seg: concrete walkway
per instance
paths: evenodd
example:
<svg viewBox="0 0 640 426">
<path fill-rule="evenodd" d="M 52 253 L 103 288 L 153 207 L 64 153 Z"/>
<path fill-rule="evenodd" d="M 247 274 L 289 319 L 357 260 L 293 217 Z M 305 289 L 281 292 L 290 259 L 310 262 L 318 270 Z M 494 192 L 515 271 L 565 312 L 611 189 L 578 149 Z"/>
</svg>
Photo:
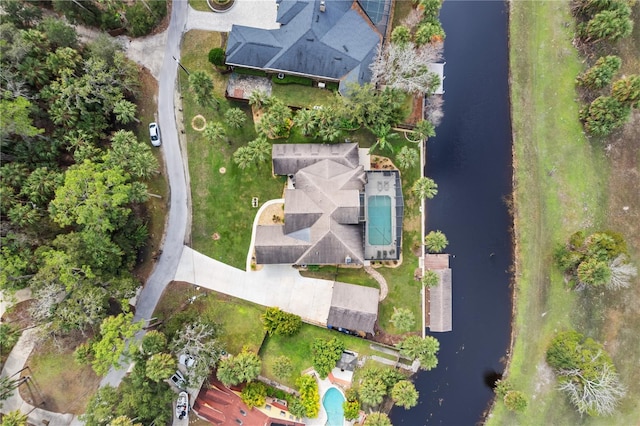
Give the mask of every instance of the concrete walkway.
<svg viewBox="0 0 640 426">
<path fill-rule="evenodd" d="M 258 210 L 253 221 L 251 239 L 246 261 L 245 267 L 247 272 L 250 272 L 252 263 L 256 234 L 256 229 L 258 225 L 260 217 L 266 208 L 272 205 L 277 204 L 283 204 L 285 200 L 283 199 L 273 199 L 275 200 L 270 200 L 264 203 Z"/>
<path fill-rule="evenodd" d="M 26 288 L 17 291 L 12 295 L 8 295 L 4 292 L 0 290 L 0 319 L 10 307 L 19 303 L 23 301 L 28 300 L 32 298 L 30 288 Z"/>
<path fill-rule="evenodd" d="M 383 301 L 388 295 L 388 286 L 385 278 L 376 270 L 370 266 L 365 266 L 364 268 L 367 273 L 373 278 L 377 281 L 380 286 L 380 290 L 379 301 Z"/>
<path fill-rule="evenodd" d="M 261 270 L 248 272 L 230 266 L 206 256 L 190 248 L 185 246 L 175 276 L 174 280 L 187 282 L 241 299 L 265 306 L 276 306 L 287 312 L 298 315 L 304 320 L 311 323 L 322 325 L 326 325 L 333 291 L 333 281 L 302 277 L 297 270 L 287 265 L 264 265 Z"/>
<path fill-rule="evenodd" d="M 79 421 L 75 415 L 67 413 L 56 413 L 37 408 L 23 400 L 19 393 L 19 389 L 15 389 L 11 397 L 2 402 L 2 412 L 7 413 L 15 410 L 19 410 L 23 413 L 29 413 L 29 422 L 32 424 L 46 424 L 53 426 L 82 425 L 83 423 Z M 24 330 L 18 341 L 9 355 L 3 367 L 0 377 L 11 377 L 25 366 L 28 357 L 32 352 L 37 340 L 38 328 Z M 16 376 L 13 378 L 20 378 Z"/>
</svg>

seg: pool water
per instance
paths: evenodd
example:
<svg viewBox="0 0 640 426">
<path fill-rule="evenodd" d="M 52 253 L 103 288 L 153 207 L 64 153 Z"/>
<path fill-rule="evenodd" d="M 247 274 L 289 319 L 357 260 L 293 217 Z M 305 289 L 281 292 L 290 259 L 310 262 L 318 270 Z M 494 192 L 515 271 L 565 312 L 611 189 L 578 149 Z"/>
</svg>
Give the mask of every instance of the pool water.
<svg viewBox="0 0 640 426">
<path fill-rule="evenodd" d="M 344 419 L 343 404 L 345 400 L 338 388 L 332 387 L 328 389 L 323 398 L 323 405 L 327 413 L 327 426 L 344 426 Z"/>
<path fill-rule="evenodd" d="M 370 245 L 388 245 L 392 243 L 391 216 L 391 197 L 384 195 L 368 196 L 367 224 L 368 230 L 368 241 Z"/>
</svg>

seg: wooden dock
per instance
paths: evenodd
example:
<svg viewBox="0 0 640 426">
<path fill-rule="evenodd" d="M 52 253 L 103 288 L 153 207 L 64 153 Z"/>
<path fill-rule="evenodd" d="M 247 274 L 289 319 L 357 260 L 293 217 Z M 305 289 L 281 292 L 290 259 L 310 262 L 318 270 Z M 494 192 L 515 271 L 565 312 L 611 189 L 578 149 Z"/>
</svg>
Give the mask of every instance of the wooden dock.
<svg viewBox="0 0 640 426">
<path fill-rule="evenodd" d="M 425 270 L 433 270 L 438 274 L 440 279 L 437 286 L 430 288 L 425 288 L 424 296 L 425 312 L 425 324 L 433 332 L 445 332 L 452 331 L 452 272 L 449 266 L 449 254 L 426 254 L 424 258 L 424 266 Z"/>
</svg>

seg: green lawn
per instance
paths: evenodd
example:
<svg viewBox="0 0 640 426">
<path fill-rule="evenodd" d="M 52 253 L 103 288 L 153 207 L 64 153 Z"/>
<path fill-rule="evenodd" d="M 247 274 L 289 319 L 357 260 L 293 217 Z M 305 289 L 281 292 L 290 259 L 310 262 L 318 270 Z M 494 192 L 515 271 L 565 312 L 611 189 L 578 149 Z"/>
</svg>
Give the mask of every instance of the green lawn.
<svg viewBox="0 0 640 426">
<path fill-rule="evenodd" d="M 418 259 L 414 254 L 414 250 L 421 245 L 421 215 L 419 209 L 419 201 L 413 195 L 411 191 L 412 184 L 420 177 L 419 165 L 406 170 L 401 170 L 401 175 L 405 205 L 403 227 L 402 264 L 396 267 L 383 267 L 377 269 L 385 278 L 389 287 L 388 297 L 380 304 L 378 322 L 380 327 L 385 331 L 393 334 L 397 332 L 389 321 L 393 312 L 393 307 L 402 307 L 410 309 L 414 314 L 417 321 L 413 331 L 419 331 L 422 325 L 420 287 L 414 279 L 414 274 L 418 266 Z M 406 141 L 403 135 L 399 142 L 395 144 L 395 152 L 388 156 L 395 162 L 395 154 L 399 152 L 402 146 L 407 146 L 417 149 L 417 145 Z"/>
<path fill-rule="evenodd" d="M 207 0 L 189 0 L 189 5 L 194 9 L 198 11 L 202 11 L 211 12 L 213 13 L 208 5 Z"/>
<path fill-rule="evenodd" d="M 40 404 L 44 396 L 45 409 L 56 412 L 80 414 L 84 413 L 87 402 L 99 386 L 100 378 L 95 374 L 90 366 L 80 366 L 74 361 L 73 352 L 80 341 L 75 341 L 71 338 L 66 338 L 66 340 L 58 342 L 61 347 L 56 347 L 50 339 L 37 346 L 29 357 L 25 365 L 31 368 L 23 372 L 22 376 L 30 375 L 32 379 L 32 386 L 22 385 L 19 392 L 25 401 L 29 401 L 34 405 Z"/>
<path fill-rule="evenodd" d="M 362 268 L 344 268 L 336 266 L 322 266 L 316 271 L 307 270 L 305 271 L 301 271 L 301 275 L 306 277 L 322 279 L 347 283 L 360 285 L 375 288 L 379 288 L 378 283 Z"/>
<path fill-rule="evenodd" d="M 186 134 L 193 209 L 192 244 L 194 249 L 230 265 L 244 269 L 251 236 L 251 228 L 257 209 L 252 207 L 252 197 L 258 197 L 260 204 L 268 200 L 282 197 L 284 178 L 272 177 L 270 164 L 265 162 L 258 167 L 240 170 L 231 159 L 236 149 L 255 139 L 256 134 L 251 124 L 237 130 L 226 127 L 228 140 L 213 144 L 207 141 L 201 133 L 192 128 L 191 123 L 194 116 L 200 114 L 208 121 L 224 122 L 223 115 L 226 110 L 233 107 L 242 107 L 247 114 L 247 123 L 251 122 L 251 112 L 247 105 L 228 101 L 223 97 L 228 77 L 219 74 L 207 60 L 207 53 L 211 48 L 221 46 L 222 40 L 220 33 L 200 31 L 191 31 L 184 36 L 181 62 L 188 70 L 207 70 L 214 80 L 214 89 L 220 104 L 218 108 L 197 106 L 188 90 L 188 81 L 185 73 L 179 73 L 183 92 L 184 117 Z M 224 173 L 219 172 L 221 168 L 226 169 Z"/>
<path fill-rule="evenodd" d="M 332 91 L 325 89 L 321 89 L 295 84 L 274 84 L 272 86 L 272 96 L 282 100 L 286 105 L 303 108 L 305 107 L 310 108 L 316 105 L 323 105 L 336 95 Z"/>
<path fill-rule="evenodd" d="M 374 354 L 381 357 L 395 360 L 394 357 L 370 349 L 371 341 L 351 336 L 324 328 L 307 324 L 303 324 L 300 332 L 293 337 L 273 336 L 267 337 L 260 351 L 260 355 L 263 362 L 262 375 L 291 387 L 295 387 L 295 380 L 301 372 L 311 367 L 311 351 L 312 345 L 316 338 L 329 339 L 336 337 L 344 343 L 346 349 L 356 352 L 361 356 Z M 291 359 L 293 366 L 293 374 L 287 379 L 277 378 L 273 373 L 273 368 L 276 358 L 283 355 Z"/>
<path fill-rule="evenodd" d="M 194 313 L 186 316 L 221 325 L 220 339 L 229 353 L 238 354 L 244 346 L 248 346 L 250 350 L 257 352 L 261 345 L 265 335 L 260 318 L 264 311 L 264 307 L 239 299 L 234 298 L 215 292 L 204 289 L 196 290 L 195 286 L 187 283 L 171 283 L 164 292 L 153 315 L 166 323 L 170 321 L 173 316 L 180 312 Z M 195 302 L 189 304 L 189 297 L 196 296 Z"/>
<path fill-rule="evenodd" d="M 555 390 L 555 378 L 545 367 L 544 357 L 549 341 L 557 331 L 572 328 L 602 341 L 606 310 L 615 308 L 598 292 L 571 292 L 564 286 L 562 276 L 552 262 L 552 250 L 578 229 L 598 229 L 606 226 L 607 188 L 610 168 L 601 145 L 585 138 L 578 117 L 574 79 L 583 68 L 582 60 L 572 45 L 573 20 L 569 13 L 569 2 L 511 2 L 510 44 L 511 90 L 515 158 L 515 212 L 517 247 L 515 341 L 507 376 L 516 389 L 524 391 L 529 396 L 529 407 L 523 415 L 508 413 L 501 402 L 497 404 L 488 421 L 490 425 L 516 424 L 529 425 L 552 424 L 633 424 L 639 419 L 638 387 L 636 382 L 634 394 L 625 400 L 619 414 L 611 418 L 581 418 L 563 395 Z M 613 357 L 620 370 L 630 370 L 640 348 L 635 338 L 635 357 L 628 353 Z"/>
<path fill-rule="evenodd" d="M 250 351 L 258 352 L 265 336 L 265 332 L 262 326 L 261 317 L 265 310 L 262 306 L 213 292 L 211 292 L 205 297 L 197 301 L 201 304 L 197 308 L 201 313 L 202 317 L 222 325 L 222 333 L 221 340 L 225 343 L 228 353 L 238 354 L 246 345 Z"/>
</svg>

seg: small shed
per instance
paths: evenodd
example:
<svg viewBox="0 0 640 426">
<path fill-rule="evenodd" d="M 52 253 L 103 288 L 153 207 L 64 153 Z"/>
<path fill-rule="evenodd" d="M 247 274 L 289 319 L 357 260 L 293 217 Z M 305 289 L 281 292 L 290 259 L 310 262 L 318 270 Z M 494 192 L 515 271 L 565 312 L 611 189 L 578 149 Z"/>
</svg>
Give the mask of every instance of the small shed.
<svg viewBox="0 0 640 426">
<path fill-rule="evenodd" d="M 327 320 L 327 326 L 334 328 L 341 328 L 353 331 L 374 334 L 374 326 L 377 319 L 378 310 L 379 290 L 373 288 L 337 282 L 334 282 L 332 298 L 329 312 Z"/>
</svg>

